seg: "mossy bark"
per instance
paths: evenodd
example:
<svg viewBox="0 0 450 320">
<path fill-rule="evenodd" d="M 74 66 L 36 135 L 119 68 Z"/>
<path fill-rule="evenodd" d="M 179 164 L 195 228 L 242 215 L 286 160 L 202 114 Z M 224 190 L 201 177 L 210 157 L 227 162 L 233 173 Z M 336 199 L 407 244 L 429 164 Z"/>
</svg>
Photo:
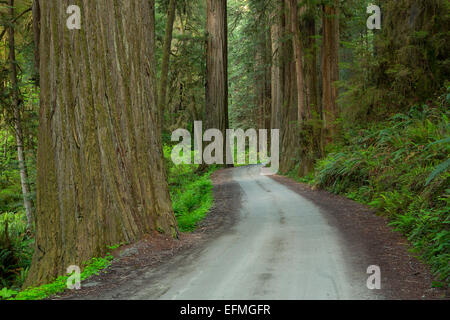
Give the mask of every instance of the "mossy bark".
<svg viewBox="0 0 450 320">
<path fill-rule="evenodd" d="M 107 246 L 123 242 L 132 242 L 155 230 L 176 236 L 177 229 L 166 181 L 159 130 L 156 90 L 154 47 L 154 21 L 150 14 L 154 2 L 147 0 L 99 0 L 53 1 L 41 0 L 40 68 L 41 99 L 37 177 L 36 248 L 26 286 L 43 284 L 64 273 L 69 265 L 80 265 L 89 258 L 105 254 Z M 82 16 L 81 30 L 69 30 L 66 26 L 66 8 L 71 4 L 80 5 Z"/>
</svg>

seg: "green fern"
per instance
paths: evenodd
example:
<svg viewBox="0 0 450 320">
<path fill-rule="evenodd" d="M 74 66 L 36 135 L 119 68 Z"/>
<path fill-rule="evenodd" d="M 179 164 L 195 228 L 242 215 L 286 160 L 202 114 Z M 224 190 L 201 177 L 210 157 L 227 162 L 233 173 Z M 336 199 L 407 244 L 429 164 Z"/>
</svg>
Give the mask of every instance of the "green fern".
<svg viewBox="0 0 450 320">
<path fill-rule="evenodd" d="M 426 182 L 426 186 L 427 186 L 438 176 L 447 171 L 450 167 L 450 157 L 448 160 L 443 163 L 442 163 L 436 167 L 434 171 L 431 173 Z"/>
</svg>

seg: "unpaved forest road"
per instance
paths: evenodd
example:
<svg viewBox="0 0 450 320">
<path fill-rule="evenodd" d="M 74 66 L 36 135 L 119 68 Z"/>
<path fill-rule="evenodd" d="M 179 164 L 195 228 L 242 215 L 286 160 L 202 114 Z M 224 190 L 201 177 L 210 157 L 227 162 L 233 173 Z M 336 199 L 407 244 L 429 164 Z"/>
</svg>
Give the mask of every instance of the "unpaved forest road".
<svg viewBox="0 0 450 320">
<path fill-rule="evenodd" d="M 200 250 L 176 256 L 169 262 L 147 271 L 138 279 L 130 280 L 126 285 L 88 299 L 177 299 L 192 300 L 231 299 L 235 300 L 248 299 L 375 299 L 383 298 L 367 288 L 366 283 L 368 277 L 366 270 L 370 263 L 360 265 L 356 267 L 349 265 L 342 248 L 343 244 L 336 229 L 327 223 L 319 208 L 312 203 L 283 185 L 266 176 L 260 175 L 261 166 L 251 166 L 232 169 L 233 178 L 242 188 L 242 208 L 236 222 L 231 228 L 206 244 Z"/>
<path fill-rule="evenodd" d="M 181 235 L 180 240 L 170 239 L 163 235 L 151 235 L 149 239 L 120 249 L 115 254 L 121 257 L 114 261 L 107 273 L 103 273 L 82 283 L 82 290 L 65 293 L 53 299 L 83 299 L 94 300 L 127 299 L 233 300 L 372 299 L 442 299 L 448 292 L 431 288 L 432 277 L 429 268 L 409 253 L 406 239 L 388 227 L 386 218 L 380 217 L 367 207 L 343 197 L 321 191 L 280 176 L 267 177 L 260 174 L 260 165 L 220 170 L 213 174 L 215 205 L 195 233 Z M 367 285 L 367 268 L 373 264 L 381 267 L 382 290 L 368 290 Z M 128 250 L 131 255 L 121 255 Z"/>
<path fill-rule="evenodd" d="M 233 177 L 239 184 L 244 192 L 240 218 L 232 230 L 211 243 L 198 258 L 187 265 L 160 278 L 155 285 L 136 293 L 135 298 L 144 299 L 255 299 L 355 299 L 367 297 L 366 279 L 362 278 L 360 282 L 350 280 L 346 273 L 349 269 L 346 265 L 344 256 L 341 251 L 339 237 L 323 218 L 318 208 L 302 197 L 268 177 L 260 175 L 260 166 L 236 168 L 233 172 Z"/>
</svg>

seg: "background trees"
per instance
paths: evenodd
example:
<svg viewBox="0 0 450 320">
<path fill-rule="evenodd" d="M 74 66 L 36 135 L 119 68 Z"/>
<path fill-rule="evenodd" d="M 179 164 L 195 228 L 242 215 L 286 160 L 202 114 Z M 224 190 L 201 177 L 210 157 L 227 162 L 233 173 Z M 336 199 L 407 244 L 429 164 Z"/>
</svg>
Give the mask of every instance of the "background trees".
<svg viewBox="0 0 450 320">
<path fill-rule="evenodd" d="M 0 286 L 6 286 L 26 277 L 26 270 L 30 263 L 32 251 L 31 247 L 33 227 L 32 221 L 33 215 L 33 204 L 35 197 L 35 165 L 37 141 L 36 132 L 39 100 L 33 76 L 34 66 L 33 34 L 31 12 L 31 1 L 17 0 L 13 2 L 5 1 L 0 5 L 0 151 Z"/>
<path fill-rule="evenodd" d="M 31 197 L 29 182 L 24 149 L 24 141 L 21 117 L 21 105 L 23 100 L 21 99 L 18 79 L 17 64 L 16 60 L 15 31 L 14 23 L 11 23 L 8 29 L 9 51 L 10 82 L 12 91 L 11 98 L 13 113 L 14 132 L 16 141 L 19 169 L 21 180 L 21 184 L 25 209 L 27 218 L 27 225 L 30 230 L 32 228 L 33 210 L 33 205 Z M 15 4 L 14 0 L 9 0 L 9 15 L 10 21 L 14 21 L 16 19 L 15 8 Z"/>
</svg>

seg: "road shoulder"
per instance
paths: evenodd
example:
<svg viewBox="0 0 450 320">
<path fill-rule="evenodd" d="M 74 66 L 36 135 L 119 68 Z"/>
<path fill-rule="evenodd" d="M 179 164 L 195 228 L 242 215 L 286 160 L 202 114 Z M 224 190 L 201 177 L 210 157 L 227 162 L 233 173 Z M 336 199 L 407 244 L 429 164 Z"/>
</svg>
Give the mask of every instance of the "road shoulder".
<svg viewBox="0 0 450 320">
<path fill-rule="evenodd" d="M 388 226 L 388 219 L 377 215 L 373 210 L 366 206 L 341 196 L 321 190 L 314 190 L 308 185 L 296 182 L 289 178 L 276 175 L 271 178 L 310 201 L 319 207 L 330 225 L 338 229 L 346 245 L 347 256 L 351 258 L 350 264 L 365 268 L 369 266 L 360 265 L 366 260 L 381 268 L 382 280 L 382 294 L 385 298 L 406 300 L 417 299 L 442 299 L 445 295 L 445 290 L 432 288 L 433 277 L 429 267 L 421 262 L 409 251 L 410 245 L 405 237 Z"/>
</svg>

